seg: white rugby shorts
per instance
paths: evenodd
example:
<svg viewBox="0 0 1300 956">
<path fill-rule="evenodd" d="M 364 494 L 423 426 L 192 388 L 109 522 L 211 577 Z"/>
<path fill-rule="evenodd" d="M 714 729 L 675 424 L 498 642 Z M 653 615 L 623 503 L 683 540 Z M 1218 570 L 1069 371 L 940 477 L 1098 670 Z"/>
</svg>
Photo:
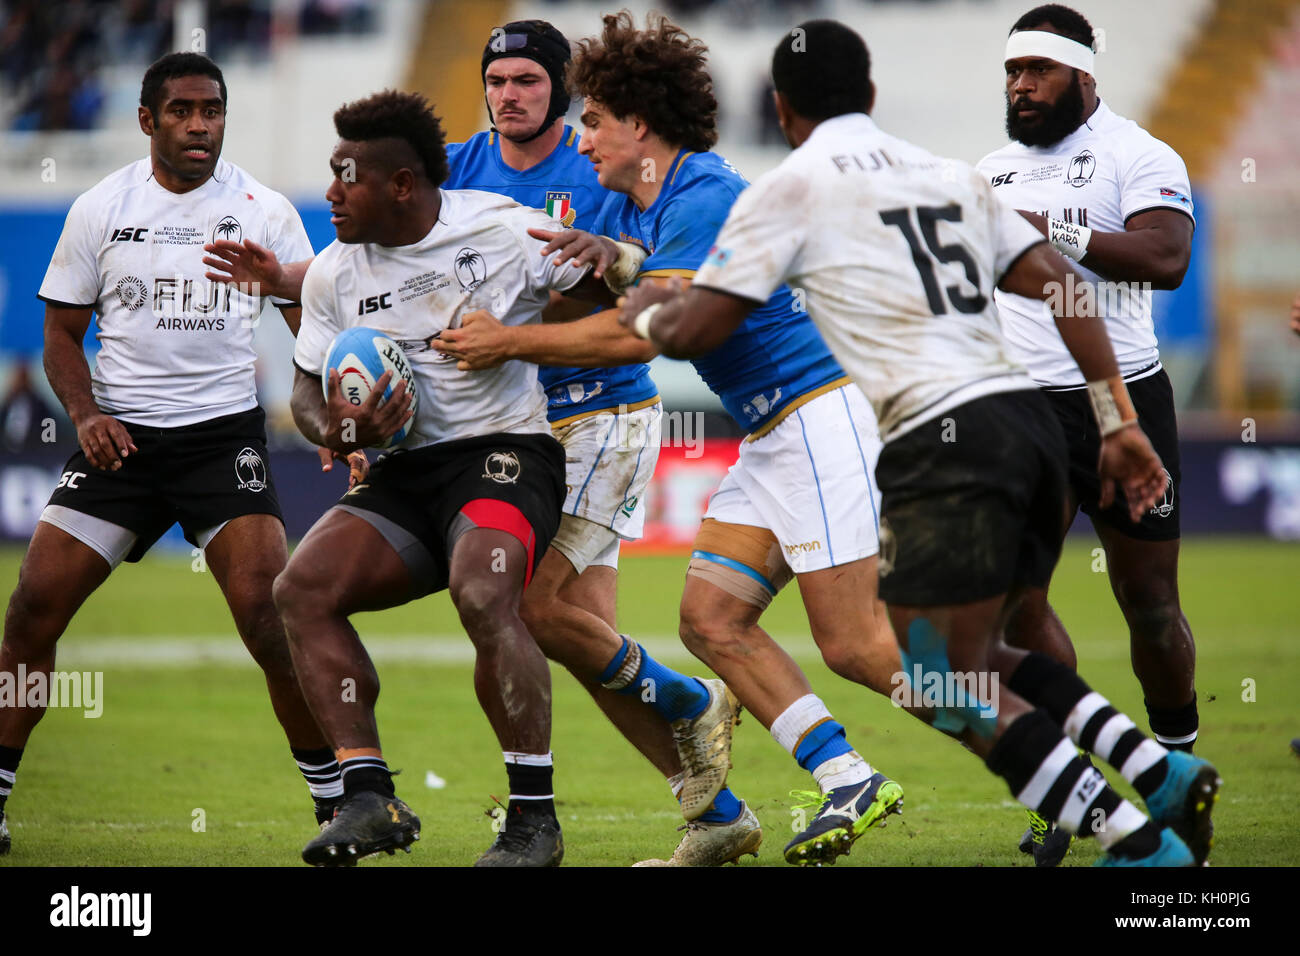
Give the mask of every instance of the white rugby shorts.
<svg viewBox="0 0 1300 956">
<path fill-rule="evenodd" d="M 872 556 L 879 551 L 880 494 L 875 479 L 875 467 L 882 446 L 874 414 L 859 387 L 850 383 L 821 395 L 789 412 L 772 430 L 758 438 L 741 442 L 739 457 L 710 500 L 705 516 L 721 522 L 767 528 L 775 535 L 791 570 L 797 574 L 824 569 Z"/>
<path fill-rule="evenodd" d="M 598 564 L 617 568 L 618 541 L 639 539 L 644 532 L 645 512 L 644 495 L 658 460 L 661 440 L 662 404 L 656 400 L 652 405 L 619 414 L 613 409 L 555 425 L 552 434 L 565 448 L 567 496 L 562 510 L 565 515 L 585 519 L 608 533 L 602 535 L 587 527 L 579 537 L 574 535 L 575 524 L 565 519 L 571 533 L 552 543 L 557 547 L 574 538 L 569 548 L 559 547 L 576 565 Z"/>
</svg>

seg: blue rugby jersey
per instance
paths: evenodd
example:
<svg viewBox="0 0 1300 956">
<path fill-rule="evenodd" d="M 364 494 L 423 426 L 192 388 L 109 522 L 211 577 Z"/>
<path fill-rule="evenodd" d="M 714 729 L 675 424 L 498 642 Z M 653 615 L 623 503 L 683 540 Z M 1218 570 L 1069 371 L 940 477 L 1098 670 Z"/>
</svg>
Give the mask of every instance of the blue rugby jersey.
<svg viewBox="0 0 1300 956">
<path fill-rule="evenodd" d="M 443 189 L 474 189 L 505 195 L 525 206 L 541 209 L 557 220 L 557 227 L 589 230 L 602 204 L 610 194 L 599 185 L 592 163 L 578 153 L 578 132 L 566 125 L 559 145 L 542 163 L 523 171 L 513 169 L 502 160 L 496 131 L 479 132 L 464 143 L 447 145 L 450 174 Z M 539 367 L 539 379 L 548 397 L 548 419 L 553 422 L 612 408 L 644 406 L 657 399 L 657 389 L 649 374 L 649 365 L 633 364 L 614 368 L 589 368 Z"/>
<path fill-rule="evenodd" d="M 718 395 L 727 411 L 746 432 L 764 433 L 787 411 L 825 390 L 849 381 L 804 310 L 799 308 L 789 287 L 782 284 L 765 304 L 753 310 L 720 348 L 691 361 L 709 388 Z M 712 152 L 695 153 L 683 150 L 675 157 L 657 199 L 642 213 L 626 195 L 611 194 L 592 230 L 617 240 L 639 244 L 649 252 L 638 277 L 692 277 L 705 261 L 735 199 L 749 184 L 727 160 Z"/>
</svg>

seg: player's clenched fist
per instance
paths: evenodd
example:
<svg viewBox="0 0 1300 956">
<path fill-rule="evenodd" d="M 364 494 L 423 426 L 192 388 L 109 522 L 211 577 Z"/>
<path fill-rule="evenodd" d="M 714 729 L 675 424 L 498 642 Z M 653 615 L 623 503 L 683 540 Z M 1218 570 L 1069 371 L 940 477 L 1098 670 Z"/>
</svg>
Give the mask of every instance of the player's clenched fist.
<svg viewBox="0 0 1300 956">
<path fill-rule="evenodd" d="M 88 417 L 77 423 L 78 440 L 83 452 L 94 467 L 106 470 L 116 470 L 122 467 L 123 461 L 129 453 L 138 451 L 124 424 L 115 418 L 101 412 Z"/>
<path fill-rule="evenodd" d="M 465 371 L 494 368 L 511 358 L 509 347 L 510 331 L 488 311 L 477 310 L 464 316 L 458 329 L 445 329 L 430 343 L 435 350 L 458 360 L 458 369 Z"/>
<path fill-rule="evenodd" d="M 1168 474 L 1146 435 L 1137 424 L 1133 424 L 1102 438 L 1098 471 L 1102 479 L 1100 507 L 1104 510 L 1113 502 L 1116 482 L 1122 487 L 1132 520 L 1138 522 L 1144 513 L 1156 504 L 1164 494 L 1168 480 Z"/>
<path fill-rule="evenodd" d="M 389 400 L 379 405 L 392 377 L 392 371 L 387 371 L 378 379 L 366 400 L 358 405 L 351 404 L 342 395 L 340 376 L 337 369 L 329 369 L 327 409 L 329 423 L 323 436 L 324 446 L 334 451 L 346 454 L 362 448 L 378 446 L 394 435 L 413 415 L 413 393 L 408 392 L 406 381 L 401 381 L 395 386 Z"/>
</svg>

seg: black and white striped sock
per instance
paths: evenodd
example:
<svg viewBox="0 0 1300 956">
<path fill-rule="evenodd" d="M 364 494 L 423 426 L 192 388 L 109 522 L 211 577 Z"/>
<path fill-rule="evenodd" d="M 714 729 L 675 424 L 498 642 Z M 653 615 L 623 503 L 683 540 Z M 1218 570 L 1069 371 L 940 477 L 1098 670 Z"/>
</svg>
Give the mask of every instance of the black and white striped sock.
<svg viewBox="0 0 1300 956">
<path fill-rule="evenodd" d="M 1144 735 L 1128 717 L 1120 713 L 1101 695 L 1094 691 L 1070 668 L 1042 654 L 1030 653 L 1018 667 L 1007 684 L 1012 692 L 1043 709 L 1077 745 L 1113 765 L 1145 799 L 1156 790 L 1165 777 L 1167 750 Z"/>
<path fill-rule="evenodd" d="M 1142 812 L 1108 786 L 1102 774 L 1079 756 L 1074 747 L 1043 710 L 1035 710 L 1016 719 L 995 744 L 986 761 L 990 769 L 1007 781 L 1013 794 L 1021 803 L 1080 838 L 1094 836 L 1108 850 L 1124 840 L 1126 852 L 1140 854 L 1154 850 L 1159 843 L 1159 832 Z"/>
<path fill-rule="evenodd" d="M 531 810 L 542 810 L 554 815 L 553 754 L 528 754 L 516 752 L 503 752 L 510 789 L 510 807 L 526 807 Z"/>
<path fill-rule="evenodd" d="M 392 781 L 392 774 L 382 756 L 356 756 L 339 761 L 340 772 L 345 797 L 366 790 L 377 792 L 388 797 L 393 797 L 395 792 Z"/>
<path fill-rule="evenodd" d="M 0 746 L 0 816 L 3 815 L 5 804 L 14 784 L 16 776 L 16 770 L 23 754 L 24 748 L 13 748 Z"/>
<path fill-rule="evenodd" d="M 308 786 L 314 801 L 317 822 L 322 823 L 332 818 L 334 809 L 343 796 L 343 784 L 339 764 L 330 748 L 306 749 L 290 747 L 293 757 Z"/>
</svg>

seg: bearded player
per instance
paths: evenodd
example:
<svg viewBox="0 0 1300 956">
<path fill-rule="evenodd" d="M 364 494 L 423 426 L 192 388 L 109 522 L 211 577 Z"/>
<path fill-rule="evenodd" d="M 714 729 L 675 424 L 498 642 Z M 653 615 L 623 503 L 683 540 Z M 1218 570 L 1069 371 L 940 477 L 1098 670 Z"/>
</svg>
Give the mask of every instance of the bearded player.
<svg viewBox="0 0 1300 956">
<path fill-rule="evenodd" d="M 1025 592 L 1045 592 L 1062 545 L 1058 525 L 1067 485 L 1064 441 L 1058 420 L 1023 368 L 1008 356 L 991 297 L 994 288 L 1047 301 L 1073 272 L 975 170 L 940 159 L 879 129 L 868 115 L 875 101 L 868 52 L 860 37 L 840 22 L 808 21 L 777 43 L 772 62 L 777 114 L 794 153 L 740 196 L 689 292 L 673 295 L 645 285 L 632 290 L 623 307 L 623 320 L 675 357 L 708 354 L 784 281 L 804 289 L 810 316 L 877 409 L 885 442 L 876 473 L 883 491 L 881 588 L 908 673 L 918 669 L 942 683 L 974 671 L 980 689 L 994 684 L 998 695 L 952 693 L 938 710 L 934 726 L 961 737 L 1023 804 L 1068 830 L 1099 839 L 1111 866 L 1189 866 L 1203 863 L 1210 849 L 1210 818 L 1219 778 L 1207 761 L 1151 741 L 1067 666 L 1046 656 L 1006 645 L 1006 622 Z M 1100 432 L 1098 502 L 1105 509 L 1120 484 L 1133 520 L 1160 498 L 1165 472 L 1139 424 L 1101 320 L 1087 309 L 1074 313 L 1058 301 L 1053 309 L 1062 338 L 1088 384 L 1086 395 Z M 1120 796 L 1074 750 L 1081 745 L 1115 767 L 1145 799 L 1150 818 Z"/>
<path fill-rule="evenodd" d="M 1129 628 L 1132 665 L 1143 689 L 1150 728 L 1161 746 L 1190 752 L 1198 734 L 1193 637 L 1179 602 L 1178 573 L 1181 474 L 1175 407 L 1170 380 L 1161 365 L 1151 314 L 1152 290 L 1177 288 L 1188 266 L 1195 220 L 1186 168 L 1176 153 L 1132 122 L 1113 113 L 1097 94 L 1091 24 L 1073 9 L 1053 4 L 1029 10 L 1012 28 L 1005 53 L 1007 132 L 1014 141 L 978 163 L 1000 200 L 1017 209 L 1060 251 L 1076 262 L 1085 281 L 1060 293 L 1071 304 L 1093 294 L 1142 426 L 1162 460 L 1169 479 L 1162 499 L 1134 521 L 1123 502 L 1099 508 L 1096 468 L 1100 437 L 1089 412 L 1085 384 L 1043 302 L 999 290 L 994 296 L 1010 345 L 1061 420 L 1069 448 L 1070 489 L 1062 535 L 1078 509 L 1088 514 L 1104 548 L 1112 589 Z M 1077 667 L 1075 651 L 1044 595 L 1035 594 L 1021 605 L 1007 637 L 1012 645 L 1040 651 L 1071 667 Z M 1042 865 L 1055 865 L 1065 853 L 1069 841 L 1033 815 L 1020 847 Z"/>
</svg>

